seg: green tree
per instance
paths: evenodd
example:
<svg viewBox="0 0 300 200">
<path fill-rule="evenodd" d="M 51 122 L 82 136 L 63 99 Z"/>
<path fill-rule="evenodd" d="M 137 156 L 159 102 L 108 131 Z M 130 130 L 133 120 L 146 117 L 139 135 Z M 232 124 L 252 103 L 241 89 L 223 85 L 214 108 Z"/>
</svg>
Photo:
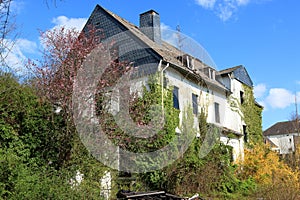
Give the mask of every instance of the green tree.
<svg viewBox="0 0 300 200">
<path fill-rule="evenodd" d="M 106 168 L 91 156 L 81 143 L 77 135 L 70 140 L 64 137 L 64 131 L 66 131 L 66 124 L 61 116 L 54 113 L 53 107 L 44 99 L 37 96 L 35 91 L 30 85 L 24 84 L 20 84 L 17 79 L 10 74 L 2 73 L 0 75 L 0 179 L 0 198 L 9 199 L 80 199 L 84 198 L 93 199 L 99 199 L 101 189 L 99 182 Z M 73 178 L 77 170 L 84 174 L 84 180 L 81 185 L 76 188 L 76 190 L 71 188 L 70 179 Z"/>
</svg>

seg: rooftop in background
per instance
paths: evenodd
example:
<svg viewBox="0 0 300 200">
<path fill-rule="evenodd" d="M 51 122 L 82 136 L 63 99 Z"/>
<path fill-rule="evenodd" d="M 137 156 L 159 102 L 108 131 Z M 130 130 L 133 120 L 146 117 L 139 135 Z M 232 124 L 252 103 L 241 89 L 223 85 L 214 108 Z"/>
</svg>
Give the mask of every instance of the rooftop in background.
<svg viewBox="0 0 300 200">
<path fill-rule="evenodd" d="M 295 133 L 299 133 L 300 135 L 300 122 L 298 119 L 298 123 L 296 120 L 291 121 L 279 122 L 275 124 L 263 132 L 263 136 L 281 135 Z"/>
</svg>

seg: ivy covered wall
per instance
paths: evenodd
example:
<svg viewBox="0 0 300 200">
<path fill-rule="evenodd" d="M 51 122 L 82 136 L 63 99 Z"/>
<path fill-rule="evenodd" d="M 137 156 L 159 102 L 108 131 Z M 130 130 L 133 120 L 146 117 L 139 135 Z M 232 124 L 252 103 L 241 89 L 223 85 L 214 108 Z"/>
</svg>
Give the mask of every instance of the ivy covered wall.
<svg viewBox="0 0 300 200">
<path fill-rule="evenodd" d="M 256 102 L 254 97 L 253 88 L 249 87 L 250 86 L 243 85 L 244 94 L 243 97 L 243 102 L 241 105 L 241 110 L 243 114 L 244 118 L 244 122 L 245 122 L 247 127 L 246 130 L 247 140 L 251 146 L 252 143 L 253 144 L 262 143 L 263 141 L 262 128 L 262 115 L 263 107 L 258 105 Z"/>
</svg>

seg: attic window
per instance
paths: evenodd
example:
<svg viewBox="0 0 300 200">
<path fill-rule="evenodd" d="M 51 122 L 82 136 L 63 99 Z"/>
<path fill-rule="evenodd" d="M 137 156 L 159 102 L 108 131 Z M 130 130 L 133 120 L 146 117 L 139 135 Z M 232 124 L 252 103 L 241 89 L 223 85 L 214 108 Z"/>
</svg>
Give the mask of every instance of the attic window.
<svg viewBox="0 0 300 200">
<path fill-rule="evenodd" d="M 186 54 L 185 55 L 179 56 L 177 58 L 183 65 L 184 66 L 192 70 L 194 70 L 195 66 L 194 68 L 194 58 Z"/>
<path fill-rule="evenodd" d="M 209 69 L 209 78 L 215 80 L 215 70 L 214 70 L 210 68 Z"/>
</svg>

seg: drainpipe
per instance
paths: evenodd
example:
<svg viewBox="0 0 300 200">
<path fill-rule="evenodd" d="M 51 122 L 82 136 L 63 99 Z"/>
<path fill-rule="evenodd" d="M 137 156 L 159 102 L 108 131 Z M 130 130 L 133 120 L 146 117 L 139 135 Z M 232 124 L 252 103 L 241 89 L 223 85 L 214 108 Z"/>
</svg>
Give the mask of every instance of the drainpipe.
<svg viewBox="0 0 300 200">
<path fill-rule="evenodd" d="M 160 73 L 162 74 L 160 74 L 161 76 L 161 84 L 162 90 L 161 88 L 162 102 L 162 111 L 164 117 L 164 101 L 163 103 L 164 99 L 164 92 L 163 94 L 164 90 L 164 86 L 163 83 L 164 85 L 163 78 L 163 72 L 169 67 L 169 63 L 167 63 L 166 67 L 163 68 Z M 160 63 L 161 65 L 161 62 Z"/>
</svg>

